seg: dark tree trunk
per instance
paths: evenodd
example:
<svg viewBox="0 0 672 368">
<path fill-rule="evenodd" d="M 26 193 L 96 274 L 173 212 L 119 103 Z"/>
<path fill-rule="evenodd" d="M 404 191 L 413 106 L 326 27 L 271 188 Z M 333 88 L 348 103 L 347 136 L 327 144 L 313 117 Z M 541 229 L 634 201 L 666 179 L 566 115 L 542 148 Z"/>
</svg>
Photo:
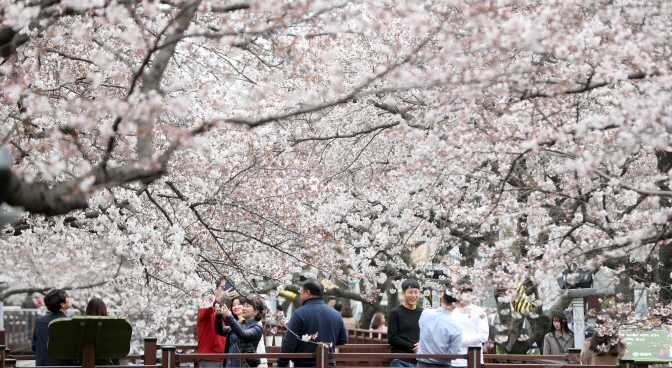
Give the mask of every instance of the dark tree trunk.
<svg viewBox="0 0 672 368">
<path fill-rule="evenodd" d="M 478 244 L 472 244 L 468 242 L 463 240 L 460 244 L 460 253 L 463 257 L 463 260 L 461 262 L 461 266 L 466 267 L 473 267 L 475 260 L 478 255 Z"/>
<path fill-rule="evenodd" d="M 369 329 L 374 316 L 377 312 L 375 308 L 371 305 L 367 304 L 363 304 L 363 312 L 359 322 L 360 322 L 360 328 L 363 329 Z"/>
<path fill-rule="evenodd" d="M 659 271 L 659 285 L 661 286 L 660 295 L 660 303 L 672 303 L 672 289 L 671 285 L 672 279 L 671 280 L 672 270 L 672 242 L 668 242 L 660 246 L 659 253 L 660 262 Z"/>
<path fill-rule="evenodd" d="M 623 298 L 617 300 L 617 302 L 625 303 L 629 303 L 634 301 L 634 294 L 632 289 L 630 286 L 630 278 L 626 276 L 626 277 L 621 278 L 619 283 L 615 285 L 615 290 L 617 295 L 622 293 Z"/>
<path fill-rule="evenodd" d="M 659 253 L 659 264 L 657 282 L 661 286 L 660 295 L 660 302 L 665 303 L 672 303 L 672 242 L 667 242 L 664 244 L 660 244 Z M 661 173 L 667 173 L 672 167 L 672 152 L 664 151 L 657 151 L 656 154 L 658 161 L 657 167 Z M 661 198 L 660 204 L 665 207 L 670 207 L 671 205 L 667 198 Z M 662 182 L 658 185 L 664 190 L 670 190 L 670 188 Z"/>
</svg>

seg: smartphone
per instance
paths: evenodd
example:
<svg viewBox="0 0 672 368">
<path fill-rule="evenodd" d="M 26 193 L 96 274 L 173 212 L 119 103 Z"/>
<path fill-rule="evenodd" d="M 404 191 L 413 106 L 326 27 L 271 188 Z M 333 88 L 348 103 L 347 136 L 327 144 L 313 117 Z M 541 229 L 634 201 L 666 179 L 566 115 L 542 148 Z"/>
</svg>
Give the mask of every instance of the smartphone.
<svg viewBox="0 0 672 368">
<path fill-rule="evenodd" d="M 235 285 L 227 280 L 225 284 L 225 291 L 227 291 L 232 290 L 232 289 L 234 286 Z"/>
</svg>

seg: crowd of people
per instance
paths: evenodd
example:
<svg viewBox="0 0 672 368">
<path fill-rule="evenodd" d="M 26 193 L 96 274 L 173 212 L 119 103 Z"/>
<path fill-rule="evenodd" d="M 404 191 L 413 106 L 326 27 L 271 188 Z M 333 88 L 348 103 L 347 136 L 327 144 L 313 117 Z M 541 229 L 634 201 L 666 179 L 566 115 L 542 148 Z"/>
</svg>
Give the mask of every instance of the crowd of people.
<svg viewBox="0 0 672 368">
<path fill-rule="evenodd" d="M 419 282 L 407 279 L 401 284 L 403 303 L 390 311 L 387 322 L 384 313 L 374 314 L 371 331 L 386 332 L 392 353 L 407 354 L 467 354 L 469 346 L 485 344 L 489 336 L 489 322 L 484 309 L 472 303 L 473 291 L 471 281 L 463 278 L 452 285 L 447 285 L 441 299 L 440 308 L 424 309 L 417 305 L 421 295 Z M 224 278 L 215 282 L 213 305 L 199 309 L 197 319 L 198 339 L 197 354 L 265 353 L 264 330 L 261 322 L 265 307 L 261 298 L 238 295 Z M 316 344 L 323 344 L 333 354 L 336 345 L 344 345 L 348 339 L 347 329 L 358 329 L 359 325 L 350 307 L 343 307 L 332 297 L 325 303 L 323 297 L 324 287 L 317 279 L 307 279 L 302 286 L 300 296 L 302 306 L 294 312 L 288 324 L 288 331 L 282 340 L 281 353 L 314 353 Z M 36 366 L 57 366 L 82 365 L 76 361 L 53 359 L 47 354 L 48 326 L 51 321 L 67 317 L 66 313 L 73 305 L 66 291 L 55 289 L 46 295 L 43 301 L 49 313 L 37 319 L 32 346 L 36 359 Z M 595 335 L 585 340 L 581 355 L 584 364 L 605 365 L 617 364 L 626 352 L 625 344 L 614 329 L 604 323 L 612 318 L 606 314 L 597 318 Z M 574 348 L 574 338 L 564 313 L 553 316 L 550 331 L 544 338 L 543 355 L 566 355 L 569 349 Z M 438 366 L 467 367 L 467 359 L 410 358 L 404 357 L 391 360 L 390 367 L 429 367 Z M 258 358 L 236 359 L 208 359 L 199 360 L 198 367 L 268 367 L 267 360 Z M 85 314 L 91 316 L 108 316 L 107 307 L 101 299 L 92 298 L 87 305 Z M 289 359 L 279 358 L 276 363 L 281 367 L 290 366 L 301 367 L 315 365 L 315 358 Z M 96 361 L 96 365 L 119 365 L 117 360 Z M 331 367 L 336 363 L 330 356 L 329 360 Z"/>
</svg>

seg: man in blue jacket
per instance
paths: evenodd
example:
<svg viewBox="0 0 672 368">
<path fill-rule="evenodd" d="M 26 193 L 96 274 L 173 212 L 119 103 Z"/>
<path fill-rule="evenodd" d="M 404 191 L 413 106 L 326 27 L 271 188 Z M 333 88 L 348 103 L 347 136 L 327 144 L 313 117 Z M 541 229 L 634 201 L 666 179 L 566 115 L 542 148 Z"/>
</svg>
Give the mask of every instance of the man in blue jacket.
<svg viewBox="0 0 672 368">
<path fill-rule="evenodd" d="M 280 353 L 314 353 L 316 349 L 316 343 L 321 342 L 327 344 L 332 343 L 328 351 L 334 354 L 336 345 L 344 345 L 348 339 L 347 331 L 341 315 L 325 303 L 322 298 L 323 288 L 322 284 L 316 279 L 307 279 L 303 285 L 300 296 L 302 307 L 297 309 L 292 316 L 288 327 L 289 331 L 284 337 Z M 304 359 L 291 359 L 296 367 L 316 366 L 315 359 L 306 358 Z M 290 360 L 281 358 L 277 360 L 278 367 L 286 367 Z M 317 333 L 317 337 L 304 342 L 303 336 L 307 337 Z M 334 360 L 330 357 L 328 365 L 335 366 Z"/>
<path fill-rule="evenodd" d="M 36 366 L 61 366 L 78 365 L 76 360 L 54 359 L 47 354 L 48 334 L 48 326 L 51 321 L 61 318 L 67 318 L 66 311 L 73 306 L 69 297 L 64 290 L 58 289 L 54 289 L 47 294 L 44 298 L 44 302 L 47 308 L 52 313 L 42 316 L 37 319 L 33 335 L 32 344 L 32 350 L 35 352 Z"/>
</svg>

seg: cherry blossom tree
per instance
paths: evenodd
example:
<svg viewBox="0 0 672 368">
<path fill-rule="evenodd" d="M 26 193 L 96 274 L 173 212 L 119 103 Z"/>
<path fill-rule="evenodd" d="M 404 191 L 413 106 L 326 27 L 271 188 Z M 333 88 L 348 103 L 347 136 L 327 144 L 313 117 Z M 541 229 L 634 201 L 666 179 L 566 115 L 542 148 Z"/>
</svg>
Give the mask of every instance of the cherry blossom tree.
<svg viewBox="0 0 672 368">
<path fill-rule="evenodd" d="M 124 312 L 145 314 L 139 333 L 158 332 L 161 338 L 176 337 L 181 327 L 166 318 L 192 309 L 208 295 L 209 281 L 224 273 L 237 281 L 241 292 L 256 289 L 263 280 L 283 288 L 293 284 L 294 274 L 307 267 L 333 281 L 359 280 L 362 298 L 374 303 L 404 277 L 420 277 L 429 266 L 472 278 L 482 296 L 493 287 L 500 297 L 500 332 L 522 350 L 541 337 L 520 331 L 521 316 L 507 312 L 514 280 L 526 283 L 534 306 L 531 321 L 545 327 L 541 306 L 559 293 L 544 284 L 567 268 L 583 267 L 610 276 L 615 284 L 629 290 L 629 279 L 643 284 L 659 298 L 654 311 L 670 315 L 672 250 L 669 244 L 670 96 L 670 5 L 665 1 L 405 1 L 300 2 L 152 1 L 45 1 L 3 2 L 0 35 L 3 142 L 12 147 L 14 162 L 6 202 L 28 211 L 5 234 L 1 245 L 3 277 L 17 285 L 14 290 L 92 286 L 96 292 L 115 293 Z M 633 313 L 634 305 L 626 299 L 613 306 L 625 322 L 640 326 L 647 322 Z M 463 259 L 451 269 L 445 260 L 457 251 Z"/>
</svg>

